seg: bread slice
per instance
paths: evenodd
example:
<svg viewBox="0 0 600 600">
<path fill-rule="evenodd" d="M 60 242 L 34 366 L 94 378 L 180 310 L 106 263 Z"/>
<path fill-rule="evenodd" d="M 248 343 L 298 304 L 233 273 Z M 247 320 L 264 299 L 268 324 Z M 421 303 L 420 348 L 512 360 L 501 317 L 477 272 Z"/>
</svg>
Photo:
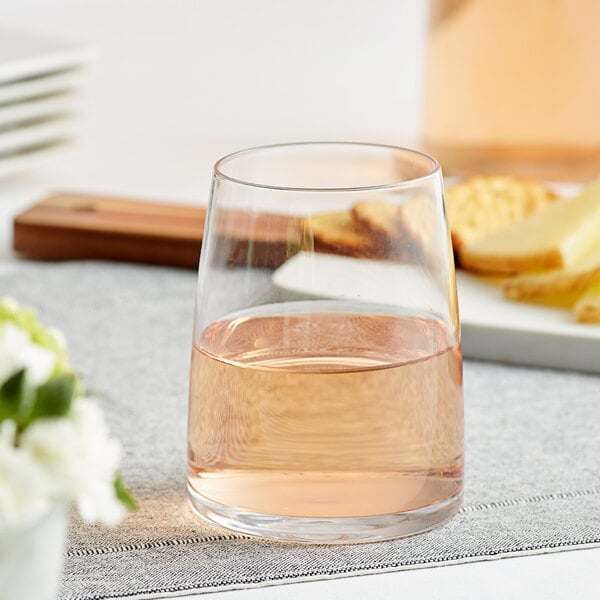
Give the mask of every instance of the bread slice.
<svg viewBox="0 0 600 600">
<path fill-rule="evenodd" d="M 405 259 L 411 257 L 410 245 L 413 240 L 408 240 L 401 235 L 399 218 L 400 214 L 397 205 L 383 201 L 362 201 L 353 206 L 351 213 L 357 229 L 370 239 L 378 241 L 381 258 L 398 259 Z"/>
<path fill-rule="evenodd" d="M 504 280 L 502 287 L 505 297 L 513 300 L 524 301 L 535 301 L 550 297 L 570 297 L 575 298 L 583 292 L 591 285 L 600 279 L 600 234 L 599 232 L 597 243 L 583 258 L 570 268 L 554 270 L 538 273 L 526 273 L 513 277 Z"/>
<path fill-rule="evenodd" d="M 539 182 L 505 176 L 475 176 L 447 189 L 445 196 L 446 211 L 454 249 L 458 251 L 463 247 L 530 215 L 551 204 L 558 197 Z"/>
<path fill-rule="evenodd" d="M 589 269 L 562 269 L 532 274 L 524 274 L 504 280 L 502 284 L 502 289 L 506 298 L 519 301 L 535 301 L 550 297 L 566 296 L 575 297 L 583 292 L 592 284 L 600 280 L 600 264 L 596 267 Z"/>
<path fill-rule="evenodd" d="M 585 323 L 600 323 L 600 280 L 589 287 L 587 291 L 582 295 L 575 305 L 574 311 L 577 321 Z"/>
<path fill-rule="evenodd" d="M 383 201 L 363 201 L 355 204 L 352 209 L 352 215 L 358 226 L 364 233 L 368 235 L 390 239 L 395 238 L 398 234 L 398 226 L 399 214 L 397 205 Z"/>
<path fill-rule="evenodd" d="M 577 197 L 570 200 L 554 202 L 541 211 L 472 243 L 464 245 L 459 252 L 461 266 L 472 271 L 491 274 L 509 274 L 575 267 L 595 245 L 600 237 L 600 179 L 589 186 Z"/>
<path fill-rule="evenodd" d="M 367 235 L 375 238 L 385 245 L 385 250 L 388 258 L 409 260 L 426 256 L 436 223 L 426 197 L 417 196 L 397 205 L 383 201 L 364 201 L 356 203 L 352 209 L 352 215 L 359 229 Z"/>
<path fill-rule="evenodd" d="M 385 240 L 377 235 L 369 235 L 359 229 L 350 211 L 321 214 L 304 219 L 303 225 L 305 244 L 315 251 L 356 257 L 371 258 L 383 257 L 385 253 Z"/>
</svg>

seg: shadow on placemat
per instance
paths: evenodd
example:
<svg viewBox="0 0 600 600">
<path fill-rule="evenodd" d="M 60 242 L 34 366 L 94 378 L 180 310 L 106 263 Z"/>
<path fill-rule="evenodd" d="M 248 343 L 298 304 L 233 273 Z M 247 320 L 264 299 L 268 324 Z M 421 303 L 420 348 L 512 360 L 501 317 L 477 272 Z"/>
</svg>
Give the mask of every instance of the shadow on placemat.
<svg viewBox="0 0 600 600">
<path fill-rule="evenodd" d="M 0 275 L 0 290 L 40 309 L 45 322 L 61 327 L 69 340 L 73 361 L 104 405 L 111 429 L 124 443 L 124 475 L 139 500 L 140 508 L 115 530 L 86 526 L 75 520 L 71 531 L 60 600 L 150 597 L 186 591 L 209 591 L 288 581 L 386 571 L 588 546 L 600 544 L 600 460 L 600 440 L 595 429 L 600 416 L 600 380 L 597 376 L 469 362 L 465 366 L 465 398 L 467 441 L 467 476 L 465 504 L 460 514 L 443 528 L 411 539 L 357 546 L 319 547 L 277 545 L 241 539 L 204 527 L 188 510 L 184 493 L 187 390 L 195 275 L 174 269 L 95 263 L 75 263 L 58 265 L 24 264 L 17 272 Z"/>
</svg>

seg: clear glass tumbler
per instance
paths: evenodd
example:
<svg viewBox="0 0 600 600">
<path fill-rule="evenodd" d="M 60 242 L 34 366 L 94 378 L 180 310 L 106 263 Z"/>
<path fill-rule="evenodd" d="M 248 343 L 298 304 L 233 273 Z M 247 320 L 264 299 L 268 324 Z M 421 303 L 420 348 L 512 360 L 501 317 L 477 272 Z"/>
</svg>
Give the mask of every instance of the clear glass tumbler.
<svg viewBox="0 0 600 600">
<path fill-rule="evenodd" d="M 348 143 L 299 143 L 258 148 L 231 154 L 216 163 L 200 263 L 193 343 L 189 408 L 189 497 L 194 511 L 207 522 L 262 538 L 305 543 L 344 543 L 378 541 L 423 532 L 451 517 L 458 509 L 462 498 L 463 466 L 462 364 L 453 259 L 444 212 L 442 175 L 438 163 L 424 154 L 396 147 Z"/>
</svg>

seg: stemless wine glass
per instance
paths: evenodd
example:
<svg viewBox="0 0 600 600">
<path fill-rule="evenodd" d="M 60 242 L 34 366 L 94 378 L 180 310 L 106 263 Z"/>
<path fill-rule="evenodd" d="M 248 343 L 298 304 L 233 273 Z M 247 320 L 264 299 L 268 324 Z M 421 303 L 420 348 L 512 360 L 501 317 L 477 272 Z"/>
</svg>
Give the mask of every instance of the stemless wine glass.
<svg viewBox="0 0 600 600">
<path fill-rule="evenodd" d="M 189 497 L 194 511 L 207 522 L 262 538 L 307 543 L 346 543 L 376 541 L 424 532 L 452 516 L 461 505 L 463 473 L 463 425 L 462 366 L 453 259 L 444 212 L 442 175 L 437 161 L 419 152 L 389 146 L 349 143 L 302 143 L 262 147 L 231 154 L 216 163 L 200 264 L 193 342 L 189 408 Z"/>
</svg>

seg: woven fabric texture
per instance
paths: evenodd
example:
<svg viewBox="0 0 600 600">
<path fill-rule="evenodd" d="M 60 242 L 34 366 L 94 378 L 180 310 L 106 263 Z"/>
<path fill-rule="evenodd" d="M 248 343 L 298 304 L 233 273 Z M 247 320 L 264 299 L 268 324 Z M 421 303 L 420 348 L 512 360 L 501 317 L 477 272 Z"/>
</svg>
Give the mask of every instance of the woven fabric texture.
<svg viewBox="0 0 600 600">
<path fill-rule="evenodd" d="M 68 264 L 16 263 L 15 268 L 0 275 L 0 296 L 7 294 L 38 308 L 45 323 L 59 326 L 67 336 L 73 361 L 104 408 L 111 430 L 124 445 L 124 476 L 139 501 L 139 509 L 115 529 L 87 526 L 74 519 L 67 550 L 60 600 L 95 600 L 111 598 L 154 598 L 194 591 L 202 592 L 298 580 L 351 575 L 600 545 L 600 437 L 596 431 L 600 416 L 600 376 L 513 367 L 469 361 L 464 366 L 467 460 L 465 503 L 459 515 L 442 528 L 422 536 L 391 542 L 342 547 L 284 546 L 247 540 L 204 527 L 189 511 L 185 494 L 187 390 L 196 274 L 175 269 L 83 262 Z"/>
</svg>

